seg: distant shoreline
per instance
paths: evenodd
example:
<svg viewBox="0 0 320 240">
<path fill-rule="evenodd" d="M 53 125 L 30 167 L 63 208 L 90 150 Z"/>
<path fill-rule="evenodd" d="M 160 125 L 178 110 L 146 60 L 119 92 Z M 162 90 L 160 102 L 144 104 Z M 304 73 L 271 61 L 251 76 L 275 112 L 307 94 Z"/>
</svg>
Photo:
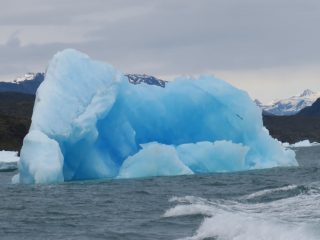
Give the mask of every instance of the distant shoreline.
<svg viewBox="0 0 320 240">
<path fill-rule="evenodd" d="M 34 95 L 29 94 L 10 92 L 12 93 L 0 92 L 0 98 L 1 102 L 0 107 L 0 150 L 19 151 L 21 148 L 24 136 L 26 135 L 30 126 L 33 106 L 34 104 Z M 264 125 L 269 131 L 271 136 L 283 142 L 294 143 L 307 139 L 311 142 L 320 142 L 320 117 L 308 116 L 300 116 L 295 115 L 291 116 L 263 116 L 263 121 Z"/>
</svg>

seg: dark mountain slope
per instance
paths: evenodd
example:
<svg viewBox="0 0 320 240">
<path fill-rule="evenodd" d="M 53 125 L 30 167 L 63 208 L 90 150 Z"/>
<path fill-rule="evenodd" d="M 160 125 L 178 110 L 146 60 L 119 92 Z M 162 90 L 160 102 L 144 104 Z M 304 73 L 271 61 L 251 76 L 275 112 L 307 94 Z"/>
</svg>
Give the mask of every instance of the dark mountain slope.
<svg viewBox="0 0 320 240">
<path fill-rule="evenodd" d="M 12 82 L 0 82 L 0 92 L 17 92 L 29 94 L 35 94 L 37 89 L 41 83 L 44 79 L 44 73 L 26 73 L 25 76 L 18 78 Z"/>
<path fill-rule="evenodd" d="M 0 149 L 3 150 L 12 150 L 19 151 L 21 148 L 24 136 L 27 134 L 31 122 L 30 119 L 26 118 L 19 118 L 10 116 L 0 115 Z"/>
<path fill-rule="evenodd" d="M 33 109 L 33 105 L 35 98 L 35 96 L 30 94 L 19 93 L 13 92 L 0 92 L 0 115 L 28 118 L 29 119 L 32 114 Z"/>
<path fill-rule="evenodd" d="M 320 117 L 320 98 L 318 98 L 312 105 L 303 109 L 299 112 L 296 114 L 299 116 L 305 116 Z"/>
<path fill-rule="evenodd" d="M 33 107 L 35 97 L 33 94 L 29 94 L 13 92 L 0 92 L 0 150 L 20 150 L 24 136 L 26 135 L 30 126 Z M 287 142 L 292 143 L 307 139 L 314 141 L 320 142 L 320 98 L 313 105 L 302 110 L 298 115 L 290 116 L 271 116 L 264 113 L 263 120 L 265 126 L 269 131 L 272 136 L 283 142 Z M 128 81 L 134 84 L 146 83 L 147 84 L 163 87 L 167 84 L 167 82 L 147 75 L 141 75 L 133 74 L 128 77 Z M 22 80 L 22 82 L 34 82 L 30 80 Z"/>
<path fill-rule="evenodd" d="M 303 140 L 308 139 L 312 142 L 320 142 L 320 116 L 304 116 L 294 115 L 292 116 L 263 116 L 264 125 L 269 131 L 271 136 L 283 142 L 294 143 Z"/>
<path fill-rule="evenodd" d="M 0 150 L 20 150 L 24 136 L 27 134 L 31 121 L 32 112 L 35 96 L 29 94 L 9 92 L 0 92 Z"/>
</svg>

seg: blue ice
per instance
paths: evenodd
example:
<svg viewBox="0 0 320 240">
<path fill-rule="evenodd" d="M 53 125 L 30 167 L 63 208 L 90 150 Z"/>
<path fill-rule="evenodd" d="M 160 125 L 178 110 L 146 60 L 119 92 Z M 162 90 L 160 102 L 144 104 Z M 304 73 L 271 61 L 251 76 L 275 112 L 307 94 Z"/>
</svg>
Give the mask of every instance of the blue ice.
<svg viewBox="0 0 320 240">
<path fill-rule="evenodd" d="M 280 166 L 297 166 L 294 151 L 284 149 L 278 141 L 272 138 L 263 126 L 261 112 L 246 93 L 223 81 L 210 76 L 204 76 L 197 78 L 179 78 L 166 84 L 165 88 L 143 83 L 136 85 L 129 83 L 127 77 L 110 65 L 92 60 L 85 54 L 69 49 L 56 54 L 48 66 L 45 79 L 37 91 L 30 131 L 24 139 L 19 166 L 19 175 L 14 177 L 14 182 L 29 183 L 54 183 L 66 181 L 105 178 L 127 178 L 235 171 Z"/>
</svg>

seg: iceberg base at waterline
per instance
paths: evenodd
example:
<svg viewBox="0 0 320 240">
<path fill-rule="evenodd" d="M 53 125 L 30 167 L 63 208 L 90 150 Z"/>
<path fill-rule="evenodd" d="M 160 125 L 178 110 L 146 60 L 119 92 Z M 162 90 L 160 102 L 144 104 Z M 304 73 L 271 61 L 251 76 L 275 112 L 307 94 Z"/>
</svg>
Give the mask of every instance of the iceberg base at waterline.
<svg viewBox="0 0 320 240">
<path fill-rule="evenodd" d="M 77 180 L 105 178 L 129 178 L 155 176 L 164 176 L 212 172 L 223 172 L 282 166 L 297 166 L 293 150 L 287 150 L 264 129 L 262 122 L 261 112 L 246 93 L 223 81 L 210 76 L 203 76 L 196 79 L 190 78 L 177 78 L 161 87 L 144 83 L 133 84 L 128 81 L 128 77 L 107 64 L 92 60 L 86 55 L 75 50 L 68 49 L 56 54 L 49 64 L 45 78 L 37 92 L 30 130 L 24 140 L 19 165 L 19 174 L 13 180 L 22 183 L 53 183 Z"/>
</svg>

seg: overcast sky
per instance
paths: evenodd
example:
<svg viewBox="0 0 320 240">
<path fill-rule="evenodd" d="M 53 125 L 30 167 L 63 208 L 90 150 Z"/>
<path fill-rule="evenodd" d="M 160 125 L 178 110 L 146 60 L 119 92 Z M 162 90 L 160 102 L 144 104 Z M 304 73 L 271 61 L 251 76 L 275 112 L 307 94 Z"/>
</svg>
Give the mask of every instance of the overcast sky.
<svg viewBox="0 0 320 240">
<path fill-rule="evenodd" d="M 320 0 L 179 0 L 30 0 L 0 0 L 0 80 L 9 80 L 28 71 L 44 71 L 50 59 L 56 52 L 65 48 L 73 48 L 83 51 L 93 58 L 107 62 L 127 73 L 145 73 L 167 79 L 180 75 L 192 75 L 211 74 L 223 79 L 249 92 L 252 97 L 267 101 L 276 98 L 286 97 L 300 92 L 306 88 L 320 91 Z"/>
</svg>

